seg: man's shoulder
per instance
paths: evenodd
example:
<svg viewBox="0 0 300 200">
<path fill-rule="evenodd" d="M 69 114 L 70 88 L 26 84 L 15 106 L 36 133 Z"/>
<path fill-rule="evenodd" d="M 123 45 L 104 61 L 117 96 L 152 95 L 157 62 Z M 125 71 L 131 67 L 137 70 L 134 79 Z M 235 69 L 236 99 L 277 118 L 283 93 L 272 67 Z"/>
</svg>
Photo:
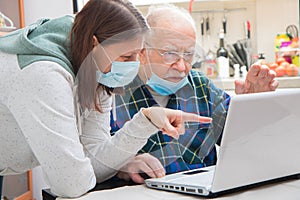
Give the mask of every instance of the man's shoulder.
<svg viewBox="0 0 300 200">
<path fill-rule="evenodd" d="M 199 77 L 203 79 L 208 79 L 208 78 L 205 74 L 200 71 L 193 69 L 191 69 L 189 74 L 194 78 L 194 77 L 197 78 Z"/>
</svg>

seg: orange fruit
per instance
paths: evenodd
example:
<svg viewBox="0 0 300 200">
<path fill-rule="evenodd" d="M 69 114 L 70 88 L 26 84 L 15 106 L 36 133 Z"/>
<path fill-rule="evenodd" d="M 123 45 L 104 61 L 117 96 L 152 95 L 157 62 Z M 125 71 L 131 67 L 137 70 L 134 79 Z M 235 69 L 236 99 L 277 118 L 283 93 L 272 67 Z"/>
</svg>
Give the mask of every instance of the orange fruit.
<svg viewBox="0 0 300 200">
<path fill-rule="evenodd" d="M 289 76 L 298 76 L 299 72 L 299 68 L 294 64 L 290 64 L 289 67 L 286 68 L 286 74 Z"/>
<path fill-rule="evenodd" d="M 281 63 L 286 61 L 285 58 L 281 57 L 278 57 L 276 60 L 276 62 L 279 66 Z"/>
<path fill-rule="evenodd" d="M 280 63 L 280 66 L 283 66 L 286 70 L 288 66 L 289 68 L 290 63 L 286 62 L 288 61 L 284 61 Z"/>
<path fill-rule="evenodd" d="M 275 70 L 279 65 L 276 63 L 271 63 L 268 65 L 271 70 Z"/>
<path fill-rule="evenodd" d="M 286 75 L 286 68 L 283 66 L 281 65 L 277 67 L 274 71 L 276 72 L 276 76 L 279 77 Z"/>
</svg>

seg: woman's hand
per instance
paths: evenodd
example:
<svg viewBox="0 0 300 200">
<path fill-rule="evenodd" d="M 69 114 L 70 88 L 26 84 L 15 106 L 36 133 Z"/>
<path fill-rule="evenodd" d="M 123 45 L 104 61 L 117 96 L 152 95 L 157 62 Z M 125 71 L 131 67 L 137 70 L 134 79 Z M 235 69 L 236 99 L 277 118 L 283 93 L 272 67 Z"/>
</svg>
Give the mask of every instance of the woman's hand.
<svg viewBox="0 0 300 200">
<path fill-rule="evenodd" d="M 208 117 L 204 117 L 191 113 L 184 112 L 180 110 L 175 110 L 159 107 L 149 107 L 151 108 L 146 108 L 142 110 L 143 114 L 156 126 L 161 130 L 162 130 L 163 134 L 166 134 L 175 138 L 178 139 L 180 135 L 184 134 L 185 130 L 185 127 L 184 122 L 188 121 L 193 122 L 211 123 L 212 119 Z"/>
<path fill-rule="evenodd" d="M 274 91 L 278 86 L 278 82 L 275 78 L 276 74 L 274 71 L 269 69 L 268 66 L 264 65 L 255 64 L 250 67 L 250 68 L 247 74 L 246 79 L 245 81 L 241 80 L 236 80 L 235 83 L 235 93 L 237 94 L 254 93 L 261 92 Z"/>
<path fill-rule="evenodd" d="M 148 177 L 153 178 L 159 178 L 165 176 L 165 172 L 164 168 L 160 162 L 157 158 L 147 153 L 143 153 L 145 154 L 140 154 L 131 159 L 127 164 L 120 169 L 117 175 L 120 178 L 129 181 L 130 179 L 136 183 L 140 183 L 140 184 L 144 183 L 144 179 L 146 179 L 140 174 L 146 174 Z"/>
</svg>

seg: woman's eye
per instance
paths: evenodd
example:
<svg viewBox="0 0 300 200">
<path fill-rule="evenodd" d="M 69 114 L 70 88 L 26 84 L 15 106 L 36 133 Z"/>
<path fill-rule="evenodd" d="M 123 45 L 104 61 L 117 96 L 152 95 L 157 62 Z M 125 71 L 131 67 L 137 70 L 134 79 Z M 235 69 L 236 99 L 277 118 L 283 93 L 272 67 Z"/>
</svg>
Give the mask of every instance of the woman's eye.
<svg viewBox="0 0 300 200">
<path fill-rule="evenodd" d="M 127 60 L 131 59 L 132 56 L 120 56 L 125 60 Z"/>
</svg>

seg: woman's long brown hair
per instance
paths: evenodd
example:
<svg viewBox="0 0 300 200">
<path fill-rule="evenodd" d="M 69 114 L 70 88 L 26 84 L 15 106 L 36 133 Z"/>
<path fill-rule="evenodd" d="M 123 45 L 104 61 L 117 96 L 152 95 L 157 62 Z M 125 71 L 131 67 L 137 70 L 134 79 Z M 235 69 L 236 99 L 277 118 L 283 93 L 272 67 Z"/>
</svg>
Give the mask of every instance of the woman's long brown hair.
<svg viewBox="0 0 300 200">
<path fill-rule="evenodd" d="M 96 82 L 96 69 L 92 67 L 85 67 L 88 66 L 93 66 L 94 64 L 91 59 L 87 59 L 88 56 L 93 48 L 93 35 L 97 38 L 99 43 L 100 43 L 118 34 L 134 29 L 136 34 L 141 34 L 143 30 L 147 29 L 147 24 L 141 13 L 129 2 L 125 0 L 89 0 L 79 13 L 76 15 L 71 33 L 71 49 L 73 69 L 78 78 L 78 91 L 80 104 L 84 108 L 94 108 L 101 112 L 101 109 L 98 104 L 97 91 L 100 85 Z M 127 38 L 123 38 L 123 40 L 136 37 L 138 35 L 129 35 Z M 109 92 L 110 94 L 110 88 L 105 88 Z M 84 68 L 80 69 L 82 65 Z M 116 41 L 120 43 L 120 40 Z"/>
</svg>

